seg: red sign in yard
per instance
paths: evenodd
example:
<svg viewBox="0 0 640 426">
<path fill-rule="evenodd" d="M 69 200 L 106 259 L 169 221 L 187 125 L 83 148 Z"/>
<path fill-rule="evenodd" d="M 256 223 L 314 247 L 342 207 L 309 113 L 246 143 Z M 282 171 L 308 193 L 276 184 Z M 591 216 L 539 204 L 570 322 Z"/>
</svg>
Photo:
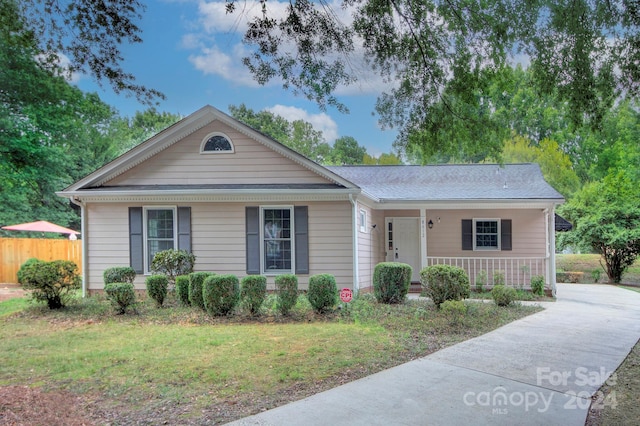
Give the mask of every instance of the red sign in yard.
<svg viewBox="0 0 640 426">
<path fill-rule="evenodd" d="M 340 292 L 340 297 L 343 302 L 347 303 L 351 301 L 353 296 L 353 293 L 351 289 L 347 288 L 343 288 Z"/>
</svg>

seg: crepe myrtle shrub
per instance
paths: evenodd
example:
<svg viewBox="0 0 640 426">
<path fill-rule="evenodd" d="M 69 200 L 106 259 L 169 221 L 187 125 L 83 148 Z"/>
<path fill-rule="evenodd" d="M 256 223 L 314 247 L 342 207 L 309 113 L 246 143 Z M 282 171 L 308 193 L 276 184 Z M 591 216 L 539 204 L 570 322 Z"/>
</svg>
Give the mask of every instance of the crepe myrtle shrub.
<svg viewBox="0 0 640 426">
<path fill-rule="evenodd" d="M 373 279 L 374 295 L 379 303 L 392 304 L 403 303 L 409 290 L 412 273 L 412 267 L 408 264 L 396 262 L 382 262 L 375 265 Z"/>
<path fill-rule="evenodd" d="M 176 294 L 179 301 L 183 306 L 190 306 L 189 294 L 189 290 L 190 280 L 189 275 L 180 275 L 176 277 Z"/>
<path fill-rule="evenodd" d="M 198 272 L 193 272 L 189 274 L 189 300 L 191 305 L 195 307 L 199 307 L 200 309 L 205 310 L 205 307 L 203 297 L 203 292 L 202 290 L 204 281 L 209 277 L 216 274 L 210 272 L 200 271 Z"/>
<path fill-rule="evenodd" d="M 118 314 L 125 314 L 127 309 L 135 305 L 136 299 L 133 284 L 128 282 L 112 282 L 105 284 L 104 289 L 107 298 L 115 309 Z"/>
<path fill-rule="evenodd" d="M 468 277 L 466 273 L 462 268 L 450 265 L 432 265 L 422 269 L 420 273 L 422 289 L 439 309 L 441 304 L 448 300 L 462 300 L 470 296 L 470 285 Z"/>
<path fill-rule="evenodd" d="M 267 281 L 266 276 L 256 275 L 249 275 L 242 278 L 241 283 L 241 303 L 244 309 L 248 311 L 252 315 L 258 315 L 266 297 Z"/>
<path fill-rule="evenodd" d="M 166 275 L 171 285 L 175 284 L 175 278 L 180 275 L 186 275 L 192 273 L 196 258 L 194 254 L 184 250 L 169 249 L 157 252 L 154 256 L 151 265 L 151 272 L 154 274 L 162 274 Z"/>
<path fill-rule="evenodd" d="M 511 304 L 516 298 L 517 292 L 514 288 L 503 285 L 497 285 L 492 288 L 491 294 L 494 301 L 498 306 L 507 306 Z"/>
<path fill-rule="evenodd" d="M 281 314 L 287 316 L 296 303 L 298 296 L 298 278 L 293 274 L 283 274 L 275 277 L 275 283 L 277 299 L 277 309 Z"/>
<path fill-rule="evenodd" d="M 337 302 L 338 292 L 336 281 L 334 276 L 330 274 L 319 274 L 309 277 L 309 286 L 307 294 L 308 301 L 316 312 L 321 313 L 328 311 L 335 306 Z"/>
<path fill-rule="evenodd" d="M 58 309 L 64 307 L 74 296 L 75 291 L 81 287 L 81 279 L 78 273 L 77 265 L 73 261 L 57 260 L 48 262 L 35 259 L 28 259 L 21 267 L 17 274 L 18 282 L 26 289 L 31 291 L 31 298 L 36 301 L 41 302 L 46 302 L 50 309 Z"/>
<path fill-rule="evenodd" d="M 476 276 L 475 287 L 477 292 L 482 293 L 484 288 L 484 287 L 487 283 L 488 278 L 486 270 L 480 270 Z"/>
<path fill-rule="evenodd" d="M 500 285 L 504 285 L 506 284 L 505 277 L 505 272 L 501 270 L 495 270 L 493 273 L 493 285 L 495 286 Z"/>
<path fill-rule="evenodd" d="M 536 275 L 532 277 L 531 278 L 530 284 L 532 293 L 536 295 L 543 296 L 544 294 L 544 290 L 545 280 L 544 276 L 540 275 Z"/>
<path fill-rule="evenodd" d="M 158 274 L 156 275 L 152 275 L 147 277 L 145 281 L 148 296 L 154 300 L 157 307 L 162 307 L 164 301 L 166 297 L 168 288 L 168 280 L 167 276 Z"/>
<path fill-rule="evenodd" d="M 115 267 L 107 268 L 103 273 L 104 284 L 115 283 L 133 283 L 136 276 L 136 271 L 131 267 L 122 266 L 124 267 Z"/>
<path fill-rule="evenodd" d="M 231 314 L 234 310 L 240 299 L 240 290 L 238 277 L 231 274 L 211 275 L 204 280 L 202 289 L 204 304 L 207 312 L 214 316 L 222 316 Z"/>
</svg>

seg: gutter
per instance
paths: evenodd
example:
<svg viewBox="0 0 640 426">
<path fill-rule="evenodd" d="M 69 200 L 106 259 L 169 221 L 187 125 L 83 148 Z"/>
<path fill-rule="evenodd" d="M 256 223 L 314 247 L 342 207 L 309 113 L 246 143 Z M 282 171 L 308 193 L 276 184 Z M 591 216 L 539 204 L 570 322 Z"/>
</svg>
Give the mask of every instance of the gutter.
<svg viewBox="0 0 640 426">
<path fill-rule="evenodd" d="M 88 280 L 87 281 L 88 267 L 88 258 L 87 254 L 88 252 L 88 248 L 86 242 L 86 204 L 82 201 L 79 200 L 74 196 L 69 197 L 70 202 L 80 207 L 81 211 L 81 241 L 82 263 L 82 297 L 85 298 L 87 290 L 86 288 Z"/>
<path fill-rule="evenodd" d="M 356 295 L 359 289 L 359 271 L 358 254 L 357 227 L 357 205 L 354 199 L 352 194 L 349 194 L 349 200 L 352 205 L 352 237 L 353 251 L 352 249 L 353 257 L 353 290 Z"/>
</svg>

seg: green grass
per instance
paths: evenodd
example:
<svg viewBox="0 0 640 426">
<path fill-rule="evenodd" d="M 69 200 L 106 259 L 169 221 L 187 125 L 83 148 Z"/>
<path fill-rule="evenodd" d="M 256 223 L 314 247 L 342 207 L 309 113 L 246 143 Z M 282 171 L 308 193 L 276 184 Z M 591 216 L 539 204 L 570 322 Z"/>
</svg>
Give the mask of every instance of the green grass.
<svg viewBox="0 0 640 426">
<path fill-rule="evenodd" d="M 139 303 L 135 314 L 117 315 L 104 299 L 96 297 L 81 301 L 59 311 L 49 311 L 46 307 L 28 306 L 13 315 L 0 317 L 0 358 L 0 385 L 21 385 L 44 386 L 48 389 L 65 389 L 80 395 L 98 395 L 105 408 L 128 418 L 142 419 L 158 407 L 163 407 L 165 419 L 178 423 L 200 416 L 205 409 L 213 422 L 224 422 L 303 397 L 427 354 L 444 347 L 487 332 L 509 322 L 538 311 L 539 307 L 515 306 L 500 309 L 492 304 L 467 301 L 467 313 L 462 319 L 449 317 L 425 300 L 414 300 L 398 305 L 380 305 L 366 295 L 357 299 L 348 306 L 323 316 L 314 313 L 305 298 L 301 297 L 290 317 L 283 317 L 269 309 L 256 319 L 239 312 L 233 317 L 213 318 L 194 308 L 179 307 L 170 299 L 167 307 L 159 309 L 148 302 Z M 265 306 L 274 305 L 271 297 Z M 209 407 L 224 407 L 216 411 Z"/>
<path fill-rule="evenodd" d="M 17 312 L 24 310 L 29 304 L 29 300 L 25 297 L 21 297 L 19 298 L 14 298 L 1 302 L 0 303 L 0 317 L 2 317 Z"/>
</svg>

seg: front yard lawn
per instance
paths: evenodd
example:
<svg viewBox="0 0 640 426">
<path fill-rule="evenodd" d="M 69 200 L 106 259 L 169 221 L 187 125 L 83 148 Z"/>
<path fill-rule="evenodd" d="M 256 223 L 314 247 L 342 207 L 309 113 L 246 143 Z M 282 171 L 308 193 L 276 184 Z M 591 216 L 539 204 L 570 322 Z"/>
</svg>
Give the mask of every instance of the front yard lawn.
<svg viewBox="0 0 640 426">
<path fill-rule="evenodd" d="M 542 308 L 516 305 L 502 309 L 491 303 L 466 302 L 468 309 L 464 319 L 449 317 L 426 300 L 412 300 L 400 305 L 380 305 L 366 295 L 355 300 L 346 308 L 321 316 L 314 313 L 303 296 L 290 317 L 281 317 L 269 308 L 261 317 L 253 318 L 240 314 L 227 318 L 213 318 L 194 308 L 180 307 L 171 299 L 168 307 L 157 309 L 148 300 L 139 304 L 137 314 L 115 315 L 107 302 L 100 297 L 88 298 L 59 311 L 33 306 L 0 317 L 0 396 L 0 419 L 18 415 L 16 423 L 30 423 L 29 412 L 40 422 L 46 422 L 46 415 L 61 416 L 65 413 L 82 412 L 84 423 L 106 424 L 208 424 L 226 422 L 281 405 L 428 354 L 442 348 L 482 334 Z M 31 401 L 57 401 L 48 410 L 32 405 L 19 407 L 21 392 L 39 392 Z M 55 399 L 50 395 L 67 395 Z"/>
</svg>

